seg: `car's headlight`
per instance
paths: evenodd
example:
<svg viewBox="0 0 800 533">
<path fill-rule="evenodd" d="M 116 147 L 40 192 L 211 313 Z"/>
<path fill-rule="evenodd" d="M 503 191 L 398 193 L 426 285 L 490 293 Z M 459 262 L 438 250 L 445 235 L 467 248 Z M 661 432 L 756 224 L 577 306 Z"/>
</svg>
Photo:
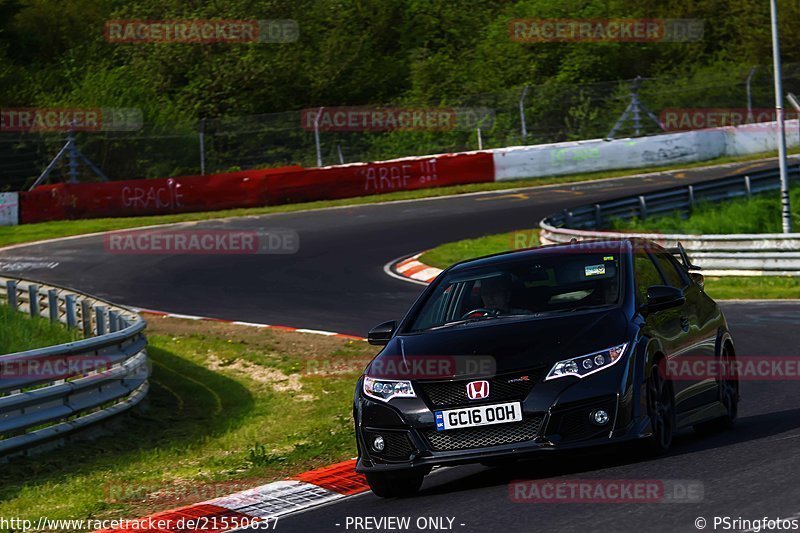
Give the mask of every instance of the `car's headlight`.
<svg viewBox="0 0 800 533">
<path fill-rule="evenodd" d="M 549 372 L 545 380 L 560 378 L 566 376 L 575 376 L 581 378 L 605 369 L 613 365 L 621 359 L 626 349 L 628 344 L 626 343 L 604 350 L 557 362 Z"/>
<path fill-rule="evenodd" d="M 388 401 L 395 397 L 416 397 L 411 382 L 407 380 L 392 380 L 376 379 L 365 376 L 363 382 L 363 391 L 369 397 L 383 401 Z"/>
</svg>

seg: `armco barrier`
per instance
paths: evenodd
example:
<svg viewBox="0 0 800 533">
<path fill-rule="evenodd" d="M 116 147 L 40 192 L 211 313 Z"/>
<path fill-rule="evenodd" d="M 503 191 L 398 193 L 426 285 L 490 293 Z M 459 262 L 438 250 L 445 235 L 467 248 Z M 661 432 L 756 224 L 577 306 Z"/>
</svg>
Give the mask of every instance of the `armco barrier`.
<svg viewBox="0 0 800 533">
<path fill-rule="evenodd" d="M 24 280 L 0 277 L 0 298 L 10 307 L 34 316 L 45 316 L 52 320 L 83 331 L 84 338 L 70 343 L 22 352 L 0 355 L 0 456 L 26 452 L 35 447 L 57 441 L 74 431 L 109 418 L 138 404 L 147 395 L 149 371 L 144 330 L 145 322 L 138 314 L 108 302 L 62 288 Z"/>
<path fill-rule="evenodd" d="M 469 153 L 401 159 L 375 163 L 364 163 L 309 169 L 297 167 L 245 171 L 205 176 L 192 176 L 160 179 L 121 181 L 85 184 L 58 184 L 45 186 L 20 194 L 21 223 L 66 219 L 152 215 L 199 211 L 206 211 L 342 198 L 449 185 L 494 181 L 493 156 L 486 152 Z"/>
<path fill-rule="evenodd" d="M 778 169 L 736 175 L 712 181 L 582 206 L 545 218 L 540 223 L 540 239 L 543 244 L 567 243 L 573 241 L 621 238 L 632 236 L 653 240 L 664 246 L 675 247 L 679 241 L 686 249 L 695 264 L 711 275 L 800 275 L 800 233 L 782 234 L 691 235 L 600 231 L 613 220 L 628 220 L 678 212 L 689 214 L 697 202 L 717 202 L 779 189 L 780 183 Z M 790 177 L 796 179 L 800 174 L 800 166 L 791 166 Z"/>
</svg>

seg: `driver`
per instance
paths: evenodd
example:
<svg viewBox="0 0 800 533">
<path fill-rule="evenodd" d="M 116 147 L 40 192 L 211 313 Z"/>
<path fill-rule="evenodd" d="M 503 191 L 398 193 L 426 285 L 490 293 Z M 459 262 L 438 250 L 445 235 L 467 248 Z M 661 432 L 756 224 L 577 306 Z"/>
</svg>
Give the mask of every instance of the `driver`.
<svg viewBox="0 0 800 533">
<path fill-rule="evenodd" d="M 506 275 L 483 278 L 480 282 L 480 296 L 485 307 L 491 309 L 496 310 L 501 314 L 519 314 L 526 313 L 526 310 L 516 309 L 512 309 L 510 306 L 512 291 L 510 278 Z"/>
</svg>

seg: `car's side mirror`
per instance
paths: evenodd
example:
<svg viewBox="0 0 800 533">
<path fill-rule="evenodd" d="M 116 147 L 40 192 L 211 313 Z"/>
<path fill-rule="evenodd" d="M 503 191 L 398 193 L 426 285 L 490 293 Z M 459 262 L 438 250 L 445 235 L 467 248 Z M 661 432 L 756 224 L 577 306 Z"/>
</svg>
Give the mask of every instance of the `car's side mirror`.
<svg viewBox="0 0 800 533">
<path fill-rule="evenodd" d="M 388 321 L 374 327 L 368 334 L 368 343 L 374 345 L 385 345 L 389 342 L 397 327 L 396 321 Z"/>
<path fill-rule="evenodd" d="M 655 285 L 647 288 L 647 311 L 656 311 L 676 307 L 682 305 L 685 301 L 685 296 L 682 290 L 676 287 L 661 285 Z"/>
<path fill-rule="evenodd" d="M 704 275 L 698 272 L 690 272 L 689 274 L 692 280 L 698 285 L 701 290 L 704 290 Z"/>
</svg>

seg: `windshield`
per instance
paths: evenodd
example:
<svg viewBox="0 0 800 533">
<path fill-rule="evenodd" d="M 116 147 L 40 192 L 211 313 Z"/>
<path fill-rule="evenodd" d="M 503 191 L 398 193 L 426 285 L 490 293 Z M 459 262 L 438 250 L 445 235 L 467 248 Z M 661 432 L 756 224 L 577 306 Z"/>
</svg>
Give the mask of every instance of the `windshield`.
<svg viewBox="0 0 800 533">
<path fill-rule="evenodd" d="M 566 254 L 541 253 L 529 258 L 470 270 L 453 272 L 439 283 L 413 321 L 410 331 L 416 331 L 489 319 L 523 317 L 553 312 L 568 312 L 580 309 L 616 304 L 620 296 L 619 253 L 570 251 Z"/>
</svg>

